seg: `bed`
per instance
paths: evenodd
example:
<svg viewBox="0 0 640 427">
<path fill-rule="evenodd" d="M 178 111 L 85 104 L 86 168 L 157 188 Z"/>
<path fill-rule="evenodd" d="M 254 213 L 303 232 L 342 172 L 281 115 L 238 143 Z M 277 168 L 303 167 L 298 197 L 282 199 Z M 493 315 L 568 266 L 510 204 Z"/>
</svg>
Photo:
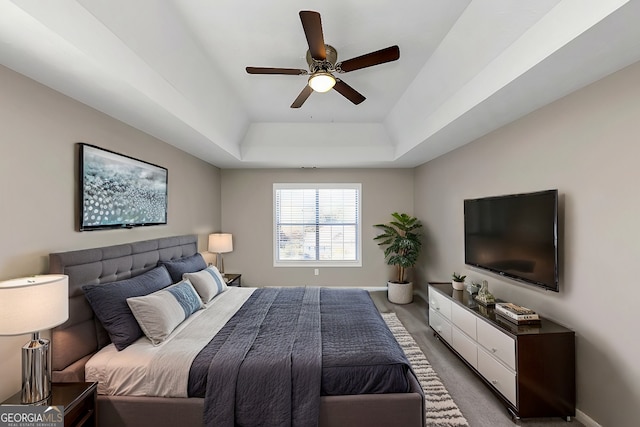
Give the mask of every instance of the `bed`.
<svg viewBox="0 0 640 427">
<path fill-rule="evenodd" d="M 113 246 L 50 254 L 50 273 L 69 275 L 69 320 L 52 331 L 52 358 L 53 382 L 85 381 L 85 369 L 109 351 L 115 354 L 110 337 L 92 309 L 83 290 L 105 284 L 120 283 L 149 274 L 156 270 L 159 262 L 170 262 L 193 258 L 197 253 L 197 235 L 186 235 L 137 242 Z M 423 426 L 424 398 L 420 387 L 410 368 L 404 369 L 406 383 L 403 391 L 390 392 L 375 381 L 371 392 L 360 392 L 362 385 L 340 394 L 339 387 L 327 386 L 326 372 L 340 368 L 341 361 L 337 358 L 330 367 L 332 356 L 323 355 L 324 361 L 321 367 L 323 392 L 316 409 L 298 410 L 300 414 L 317 414 L 317 426 Z M 178 425 L 199 426 L 216 414 L 206 417 L 206 402 L 212 402 L 212 387 L 218 387 L 217 379 L 208 382 L 209 392 L 201 397 L 177 396 L 167 393 L 163 396 L 102 390 L 98 397 L 98 418 L 101 426 L 171 426 Z M 305 323 L 299 328 L 305 335 L 317 318 L 337 316 L 337 324 L 350 322 L 348 317 L 343 315 L 350 307 L 338 306 L 343 294 L 337 297 L 334 290 L 303 288 L 293 291 L 296 296 L 292 302 L 279 302 L 285 293 L 273 288 L 230 290 L 224 293 L 226 300 L 213 298 L 211 304 L 218 302 L 219 307 L 233 305 L 229 301 L 239 295 L 246 300 L 271 300 L 274 307 L 288 307 L 280 311 L 290 311 L 293 306 L 305 311 L 310 304 L 316 311 L 300 312 L 298 321 Z M 245 318 L 252 319 L 263 309 L 241 302 L 232 317 L 226 319 L 210 344 L 214 346 L 218 336 L 225 336 L 226 328 L 247 327 L 238 319 L 242 311 L 248 311 Z M 242 357 L 228 356 L 231 368 L 222 370 L 223 374 L 244 365 L 251 366 L 247 359 L 242 363 Z M 291 345 L 294 350 L 298 347 L 316 347 L 311 356 L 326 352 L 324 347 L 318 352 L 317 342 L 313 344 Z M 136 342 L 142 349 L 151 347 L 144 336 Z M 220 346 L 212 353 L 222 360 L 224 344 Z M 338 340 L 334 344 L 322 342 L 328 348 L 346 344 Z M 186 320 L 176 331 L 182 335 L 180 328 L 188 329 L 190 324 Z M 309 364 L 315 357 L 300 357 L 304 364 Z M 270 391 L 277 390 L 277 385 L 272 387 L 269 378 L 267 387 Z M 345 377 L 344 373 L 338 370 L 334 377 Z M 236 383 L 236 378 L 218 380 Z M 257 329 L 276 329 L 257 325 Z M 318 381 L 317 375 L 313 374 L 310 380 Z M 95 379 L 95 372 L 90 370 L 90 377 Z M 364 341 L 378 339 L 372 335 Z M 331 330 L 323 325 L 319 330 Z M 270 319 L 271 314 L 265 314 L 265 319 Z M 197 313 L 211 311 L 205 308 Z M 245 423 L 236 419 L 236 425 Z M 203 327 L 192 326 L 198 331 Z M 233 335 L 232 328 L 226 335 Z M 252 349 L 258 346 L 249 343 Z M 274 340 L 270 336 L 265 342 Z M 310 399 L 300 398 L 306 403 Z"/>
</svg>

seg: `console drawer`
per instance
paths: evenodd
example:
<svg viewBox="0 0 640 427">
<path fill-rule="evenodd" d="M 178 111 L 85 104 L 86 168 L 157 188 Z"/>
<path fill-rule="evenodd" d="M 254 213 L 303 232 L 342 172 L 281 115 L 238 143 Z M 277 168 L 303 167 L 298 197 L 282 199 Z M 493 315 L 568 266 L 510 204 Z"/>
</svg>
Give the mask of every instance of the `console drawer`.
<svg viewBox="0 0 640 427">
<path fill-rule="evenodd" d="M 450 344 L 452 343 L 451 336 L 451 324 L 439 313 L 430 308 L 429 311 L 429 323 L 430 327 L 448 343 Z"/>
<path fill-rule="evenodd" d="M 457 304 L 453 303 L 451 307 L 451 317 L 453 325 L 457 327 L 461 330 L 472 339 L 476 341 L 476 316 Z"/>
<path fill-rule="evenodd" d="M 478 361 L 477 368 L 484 378 L 488 380 L 497 390 L 515 406 L 517 407 L 516 390 L 516 374 L 510 370 L 495 359 L 486 351 L 480 347 L 477 352 Z"/>
<path fill-rule="evenodd" d="M 454 327 L 452 329 L 452 347 L 472 366 L 477 369 L 477 347 L 476 342 L 472 340 L 458 329 Z"/>
<path fill-rule="evenodd" d="M 429 308 L 439 313 L 447 319 L 451 321 L 451 301 L 444 296 L 439 293 L 431 288 L 429 288 Z"/>
<path fill-rule="evenodd" d="M 514 371 L 516 370 L 516 359 L 515 340 L 511 337 L 502 332 L 495 327 L 482 320 L 477 320 L 477 338 L 478 344 L 486 349 L 488 353 L 493 355 L 498 358 Z"/>
</svg>

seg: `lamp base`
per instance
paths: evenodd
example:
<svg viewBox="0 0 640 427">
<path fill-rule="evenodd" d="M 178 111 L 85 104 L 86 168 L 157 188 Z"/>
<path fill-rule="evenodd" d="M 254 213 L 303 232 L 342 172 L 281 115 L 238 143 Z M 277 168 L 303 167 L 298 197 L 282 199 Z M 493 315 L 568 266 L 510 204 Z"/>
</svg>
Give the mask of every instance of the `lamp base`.
<svg viewBox="0 0 640 427">
<path fill-rule="evenodd" d="M 39 333 L 34 333 L 31 341 L 26 344 L 22 348 L 22 386 L 21 403 L 35 405 L 45 404 L 51 393 L 51 369 L 50 346 L 49 340 L 45 339 L 39 337 Z"/>
<path fill-rule="evenodd" d="M 216 256 L 216 267 L 221 274 L 224 274 L 224 263 L 222 253 L 217 253 Z"/>
</svg>

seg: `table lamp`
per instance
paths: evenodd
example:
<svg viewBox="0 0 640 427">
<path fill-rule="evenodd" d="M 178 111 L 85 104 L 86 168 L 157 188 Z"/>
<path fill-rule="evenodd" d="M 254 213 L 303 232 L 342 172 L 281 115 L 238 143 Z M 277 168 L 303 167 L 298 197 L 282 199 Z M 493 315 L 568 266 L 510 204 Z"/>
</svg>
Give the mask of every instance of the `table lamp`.
<svg viewBox="0 0 640 427">
<path fill-rule="evenodd" d="M 33 338 L 22 347 L 22 384 L 21 403 L 26 404 L 43 404 L 51 394 L 51 358 L 49 340 L 40 337 L 40 331 L 50 329 L 63 323 L 68 319 L 68 275 L 41 275 L 30 277 L 21 278 L 0 282 L 0 335 L 21 335 L 31 333 Z"/>
<path fill-rule="evenodd" d="M 217 233 L 215 234 L 210 234 L 209 237 L 208 247 L 208 251 L 216 254 L 216 266 L 220 272 L 220 273 L 224 274 L 224 266 L 222 257 L 222 253 L 233 252 L 232 234 L 226 233 Z"/>
</svg>

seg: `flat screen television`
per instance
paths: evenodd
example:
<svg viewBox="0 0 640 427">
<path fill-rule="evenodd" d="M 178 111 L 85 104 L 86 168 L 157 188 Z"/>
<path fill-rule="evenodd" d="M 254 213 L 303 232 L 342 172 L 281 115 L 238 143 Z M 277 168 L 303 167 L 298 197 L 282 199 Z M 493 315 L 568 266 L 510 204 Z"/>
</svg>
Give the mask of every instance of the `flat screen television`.
<svg viewBox="0 0 640 427">
<path fill-rule="evenodd" d="M 79 230 L 84 231 L 157 225 L 167 224 L 168 169 L 88 144 L 79 143 L 79 176 L 80 180 L 79 193 Z"/>
<path fill-rule="evenodd" d="M 547 190 L 539 192 L 464 200 L 464 230 L 465 264 L 490 271 L 505 277 L 553 291 L 558 292 L 558 190 Z"/>
</svg>

